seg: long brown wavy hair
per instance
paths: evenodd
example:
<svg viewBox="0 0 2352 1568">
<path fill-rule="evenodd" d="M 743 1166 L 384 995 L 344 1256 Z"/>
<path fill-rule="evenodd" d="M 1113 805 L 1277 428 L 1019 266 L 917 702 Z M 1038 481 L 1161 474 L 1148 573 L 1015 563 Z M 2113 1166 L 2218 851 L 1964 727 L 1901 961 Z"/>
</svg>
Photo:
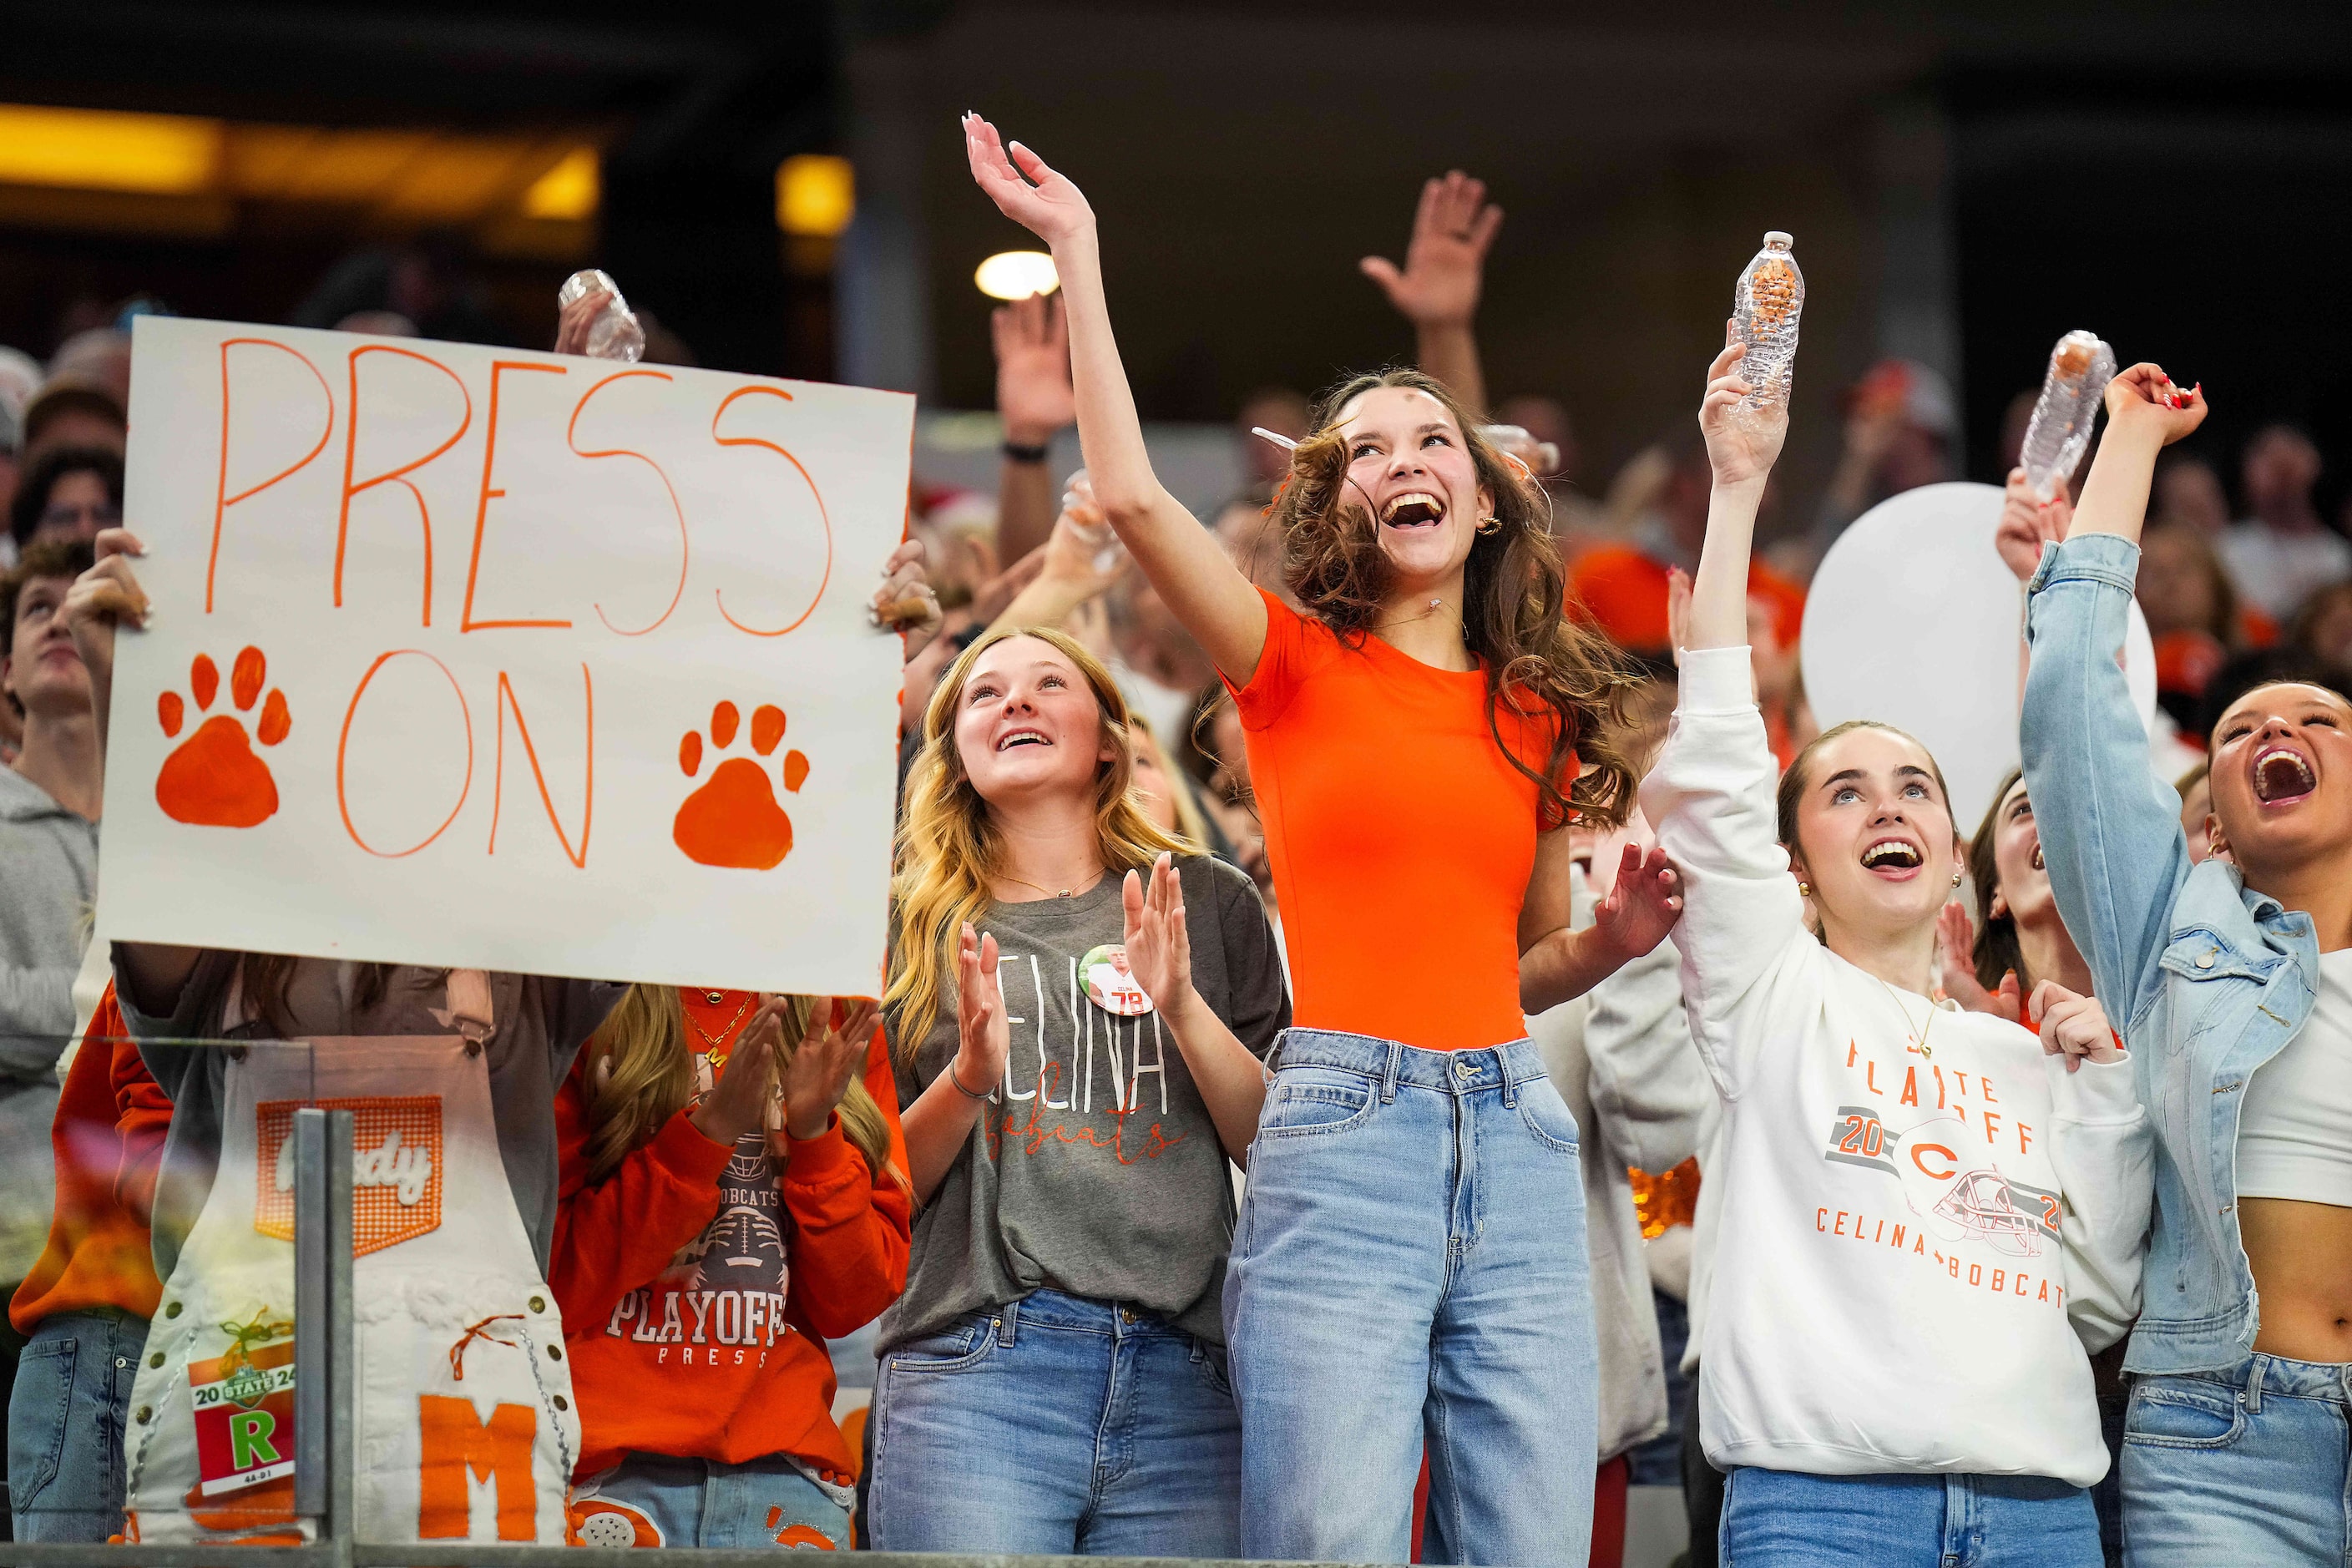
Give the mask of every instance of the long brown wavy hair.
<svg viewBox="0 0 2352 1568">
<path fill-rule="evenodd" d="M 1055 627 L 1000 628 L 978 638 L 943 674 L 925 710 L 921 748 L 908 773 L 900 818 L 893 890 L 896 923 L 884 1004 L 893 1016 L 896 1060 L 904 1068 L 937 1021 L 954 967 L 953 950 L 962 924 L 977 920 L 992 900 L 990 884 L 1002 851 L 1001 835 L 963 767 L 953 728 L 973 665 L 988 649 L 1012 637 L 1033 637 L 1049 644 L 1082 675 L 1097 702 L 1111 759 L 1097 765 L 1094 786 L 1097 853 L 1109 876 L 1148 870 L 1160 852 L 1187 855 L 1194 848 L 1163 832 L 1144 815 L 1133 792 L 1128 705 L 1108 671 L 1086 647 Z"/>
<path fill-rule="evenodd" d="M 1975 897 L 1977 927 L 1971 957 L 1979 984 L 1989 991 L 1998 989 L 2005 973 L 2014 970 L 2025 990 L 2032 991 L 2034 978 L 2028 973 L 2013 912 L 2005 910 L 1996 917 L 1990 910 L 2000 889 L 1995 841 L 2001 805 L 2021 778 L 2021 770 L 2013 769 L 1999 783 L 1992 795 L 1993 804 L 1969 843 L 1967 860 Z"/>
<path fill-rule="evenodd" d="M 1551 535 L 1549 501 L 1540 486 L 1522 477 L 1481 434 L 1476 420 L 1441 382 L 1415 369 L 1395 368 L 1356 375 L 1334 388 L 1318 405 L 1310 435 L 1291 454 L 1291 469 L 1269 512 L 1284 541 L 1284 577 L 1307 610 L 1353 647 L 1370 634 L 1391 589 L 1391 568 L 1381 546 L 1378 522 L 1348 482 L 1349 442 L 1339 423 L 1350 404 L 1369 391 L 1392 387 L 1420 391 L 1438 400 L 1455 422 L 1500 525 L 1475 537 L 1465 566 L 1463 616 L 1465 644 L 1485 670 L 1489 728 L 1505 757 L 1539 788 L 1541 826 L 1554 828 L 1572 818 L 1613 827 L 1631 811 L 1639 777 L 1617 743 L 1624 700 L 1635 682 L 1620 650 L 1602 635 L 1566 614 L 1566 574 Z M 1550 750 L 1542 769 L 1530 766 L 1504 741 L 1497 709 L 1503 702 L 1526 718 L 1549 715 Z M 1557 781 L 1573 756 L 1583 770 L 1563 794 Z"/>
<path fill-rule="evenodd" d="M 676 985 L 633 984 L 586 1046 L 589 1183 L 600 1183 L 633 1151 L 651 1142 L 669 1121 L 690 1102 L 696 1087 L 695 1053 L 688 1040 L 682 1004 Z M 845 1137 L 865 1160 L 873 1181 L 911 1185 L 892 1162 L 888 1123 L 860 1073 L 851 1077 L 837 1111 Z M 805 1037 L 813 1009 L 810 997 L 790 996 L 782 1019 L 787 1061 Z"/>
</svg>

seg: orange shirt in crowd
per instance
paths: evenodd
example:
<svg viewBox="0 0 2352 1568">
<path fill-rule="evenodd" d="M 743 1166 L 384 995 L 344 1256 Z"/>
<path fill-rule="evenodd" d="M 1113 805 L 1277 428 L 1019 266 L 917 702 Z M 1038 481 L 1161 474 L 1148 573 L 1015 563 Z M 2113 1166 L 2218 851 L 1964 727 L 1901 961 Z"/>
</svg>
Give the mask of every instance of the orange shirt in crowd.
<svg viewBox="0 0 2352 1568">
<path fill-rule="evenodd" d="M 1668 617 L 1668 568 L 1645 552 L 1630 545 L 1604 545 L 1580 555 L 1570 568 L 1568 593 L 1572 611 L 1580 605 L 1582 616 L 1628 650 L 1649 657 L 1664 657 L 1672 651 Z M 1749 597 L 1762 599 L 1770 606 L 1775 631 L 1783 647 L 1795 647 L 1801 630 L 1805 594 L 1803 588 L 1759 562 L 1751 563 L 1748 583 Z"/>
<path fill-rule="evenodd" d="M 172 1103 L 147 1072 L 127 1028 L 110 982 L 64 1081 L 52 1131 L 57 1197 L 47 1247 L 10 1302 L 9 1320 L 19 1333 L 29 1334 L 50 1315 L 110 1307 L 142 1321 L 154 1315 L 162 1288 L 153 1268 L 149 1224 L 163 1148 L 172 1115 Z"/>
<path fill-rule="evenodd" d="M 582 1479 L 612 1467 L 631 1451 L 734 1464 L 777 1454 L 795 1457 L 846 1484 L 857 1468 L 831 1412 L 835 1381 L 824 1337 L 845 1335 L 875 1318 L 905 1289 L 912 1195 L 892 1180 L 876 1181 L 835 1120 L 820 1138 L 792 1142 L 779 1181 L 757 1132 L 731 1149 L 706 1138 L 682 1110 L 595 1185 L 589 1185 L 586 1054 L 557 1095 L 561 1192 L 548 1278 L 562 1308 L 583 1429 Z M 718 1073 L 742 1023 L 746 993 L 684 991 L 690 1040 Z M 887 1118 L 895 1168 L 908 1168 L 887 1049 L 877 1026 L 869 1048 L 864 1080 Z"/>
<path fill-rule="evenodd" d="M 1536 856 L 1539 790 L 1498 749 L 1488 723 L 1485 674 L 1438 670 L 1367 634 L 1356 647 L 1261 590 L 1269 617 L 1265 649 L 1246 686 L 1234 688 L 1281 912 L 1297 1026 L 1350 1032 L 1432 1049 L 1480 1048 L 1523 1038 L 1527 1032 L 1518 997 L 1517 921 Z M 1549 712 L 1524 715 L 1504 701 L 1495 715 L 1515 754 L 1538 770 L 1547 763 L 1552 734 Z"/>
</svg>

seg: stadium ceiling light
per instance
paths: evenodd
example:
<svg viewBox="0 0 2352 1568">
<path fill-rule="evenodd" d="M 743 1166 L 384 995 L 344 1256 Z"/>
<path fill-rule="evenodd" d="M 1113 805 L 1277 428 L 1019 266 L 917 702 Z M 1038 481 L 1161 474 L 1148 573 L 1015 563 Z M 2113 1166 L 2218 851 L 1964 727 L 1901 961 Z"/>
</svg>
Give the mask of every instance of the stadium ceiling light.
<svg viewBox="0 0 2352 1568">
<path fill-rule="evenodd" d="M 177 195 L 205 191 L 215 182 L 222 161 L 224 128 L 218 120 L 0 104 L 0 183 Z"/>
<path fill-rule="evenodd" d="M 776 176 L 776 219 L 779 229 L 787 235 L 804 238 L 833 238 L 847 228 L 856 213 L 855 169 L 847 159 L 827 154 L 801 154 L 785 159 L 778 167 Z"/>
<path fill-rule="evenodd" d="M 1058 276 L 1051 255 L 1040 251 L 1022 250 L 998 253 L 982 261 L 974 273 L 974 282 L 982 293 L 998 300 L 1012 300 L 1052 292 L 1058 288 Z"/>
</svg>

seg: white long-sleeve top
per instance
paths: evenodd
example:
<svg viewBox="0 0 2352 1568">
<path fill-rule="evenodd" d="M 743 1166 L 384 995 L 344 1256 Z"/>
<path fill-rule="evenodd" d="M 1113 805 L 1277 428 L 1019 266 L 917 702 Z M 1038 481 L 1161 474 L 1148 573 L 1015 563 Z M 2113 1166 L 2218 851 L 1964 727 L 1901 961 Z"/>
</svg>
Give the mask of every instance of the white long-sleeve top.
<svg viewBox="0 0 2352 1568">
<path fill-rule="evenodd" d="M 2066 1070 L 2026 1028 L 1900 991 L 1832 953 L 1809 932 L 1775 823 L 1775 765 L 1751 692 L 1747 648 L 1685 653 L 1679 709 L 1642 802 L 1685 886 L 1685 911 L 1675 933 L 1695 1041 L 1725 1105 L 1720 1155 L 1704 1173 L 1722 1202 L 1701 1366 L 1702 1435 L 1711 1462 L 1829 1474 L 1943 1472 L 2039 1475 L 2088 1487 L 2106 1471 L 2087 1353 L 2119 1338 L 2137 1310 L 2140 1260 L 2151 1200 L 2151 1136 L 2126 1062 Z"/>
</svg>

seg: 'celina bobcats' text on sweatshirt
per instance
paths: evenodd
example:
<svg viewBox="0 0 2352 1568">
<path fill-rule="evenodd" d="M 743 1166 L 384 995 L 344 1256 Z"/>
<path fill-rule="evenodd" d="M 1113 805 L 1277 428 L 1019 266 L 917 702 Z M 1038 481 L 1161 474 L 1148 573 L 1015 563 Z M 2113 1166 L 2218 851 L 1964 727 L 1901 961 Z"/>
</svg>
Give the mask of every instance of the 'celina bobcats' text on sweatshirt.
<svg viewBox="0 0 2352 1568">
<path fill-rule="evenodd" d="M 1803 925 L 1801 896 L 1775 833 L 1775 764 L 1751 691 L 1748 649 L 1722 647 L 1683 655 L 1680 707 L 1641 800 L 1685 886 L 1685 910 L 1675 930 L 1694 1037 L 1725 1103 L 1722 1158 L 1706 1174 L 1724 1193 L 1712 1303 L 1700 1357 L 1702 1425 L 1711 1462 L 1826 1474 L 1957 1472 L 2045 1476 L 2090 1486 L 2106 1471 L 2087 1354 L 2120 1338 L 2137 1310 L 2141 1251 L 2151 1204 L 2151 1136 L 2126 1061 L 2068 1071 L 2026 1028 L 1894 988 L 1828 951 Z"/>
</svg>

